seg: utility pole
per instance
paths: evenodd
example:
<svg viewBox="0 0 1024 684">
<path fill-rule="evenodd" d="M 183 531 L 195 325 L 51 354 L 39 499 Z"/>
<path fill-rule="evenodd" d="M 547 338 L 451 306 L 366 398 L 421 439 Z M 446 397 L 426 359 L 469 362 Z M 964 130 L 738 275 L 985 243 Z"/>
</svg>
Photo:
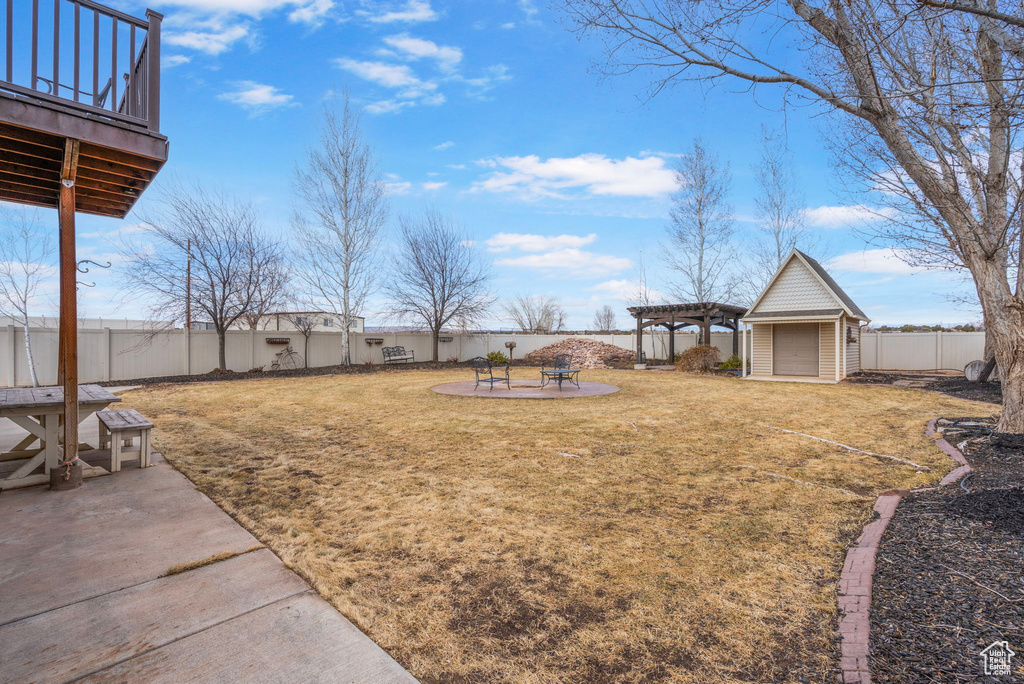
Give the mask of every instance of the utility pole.
<svg viewBox="0 0 1024 684">
<path fill-rule="evenodd" d="M 187 264 L 186 287 L 186 330 L 191 330 L 191 240 L 187 239 Z"/>
</svg>

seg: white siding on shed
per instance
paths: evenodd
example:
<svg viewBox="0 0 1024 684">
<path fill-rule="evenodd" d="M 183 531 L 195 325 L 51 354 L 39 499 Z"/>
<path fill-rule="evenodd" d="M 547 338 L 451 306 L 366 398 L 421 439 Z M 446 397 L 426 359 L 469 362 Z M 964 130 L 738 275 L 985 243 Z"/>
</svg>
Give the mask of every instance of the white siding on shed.
<svg viewBox="0 0 1024 684">
<path fill-rule="evenodd" d="M 797 259 L 791 259 L 776 279 L 772 286 L 755 308 L 758 313 L 781 311 L 829 309 L 838 309 L 841 305 L 833 295 L 805 265 Z"/>
<path fill-rule="evenodd" d="M 772 324 L 756 324 L 752 325 L 752 375 L 765 376 L 771 376 L 773 372 L 772 345 Z"/>
<path fill-rule="evenodd" d="M 819 324 L 820 334 L 819 343 L 819 378 L 831 380 L 835 380 L 836 362 L 836 324 L 833 320 L 829 322 L 823 322 Z"/>
<path fill-rule="evenodd" d="M 847 338 L 851 337 L 856 341 L 846 344 L 846 373 L 847 375 L 860 371 L 860 363 L 861 329 L 858 321 L 845 319 L 844 318 L 847 331 Z"/>
</svg>

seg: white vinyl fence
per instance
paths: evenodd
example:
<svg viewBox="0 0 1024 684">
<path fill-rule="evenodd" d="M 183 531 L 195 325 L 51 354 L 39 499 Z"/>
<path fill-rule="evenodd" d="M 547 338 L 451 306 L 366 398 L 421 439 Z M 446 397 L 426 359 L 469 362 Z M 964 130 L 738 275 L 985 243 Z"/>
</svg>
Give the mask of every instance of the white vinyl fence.
<svg viewBox="0 0 1024 684">
<path fill-rule="evenodd" d="M 217 367 L 218 349 L 216 332 L 173 330 L 160 332 L 108 329 L 79 329 L 79 373 L 81 382 L 115 381 L 142 378 L 206 373 Z M 862 357 L 863 368 L 918 370 L 943 368 L 958 369 L 983 355 L 984 333 L 864 333 Z M 307 344 L 301 333 L 270 331 L 228 331 L 226 352 L 228 369 L 242 372 L 261 365 L 268 368 L 283 345 L 266 343 L 267 338 L 289 337 L 291 346 L 304 357 L 310 367 L 336 365 L 340 359 L 340 333 L 313 332 Z M 505 342 L 515 341 L 514 359 L 569 336 L 561 335 L 492 334 L 448 335 L 439 347 L 439 360 L 465 360 L 494 351 L 507 352 Z M 424 333 L 352 333 L 352 355 L 354 363 L 384 363 L 380 347 L 400 345 L 413 352 L 417 361 L 431 359 L 431 337 Z M 4 386 L 28 386 L 31 382 L 22 328 L 15 326 L 0 327 L 0 377 Z M 32 328 L 31 333 L 33 354 L 40 382 L 45 385 L 56 383 L 57 332 L 49 328 Z M 668 333 L 664 332 L 644 333 L 644 350 L 649 358 L 667 358 Z M 613 335 L 578 335 L 631 350 L 635 349 L 635 334 Z M 726 359 L 732 352 L 732 332 L 712 332 L 712 341 Z M 677 332 L 675 346 L 677 354 L 696 344 L 694 332 Z M 366 339 L 384 340 L 381 344 L 368 344 Z"/>
</svg>

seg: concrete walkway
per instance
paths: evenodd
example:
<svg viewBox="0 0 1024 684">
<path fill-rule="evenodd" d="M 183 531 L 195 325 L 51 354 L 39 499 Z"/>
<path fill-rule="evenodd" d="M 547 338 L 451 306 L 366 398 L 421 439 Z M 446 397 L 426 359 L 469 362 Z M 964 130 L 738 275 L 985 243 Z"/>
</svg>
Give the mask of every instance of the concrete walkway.
<svg viewBox="0 0 1024 684">
<path fill-rule="evenodd" d="M 116 474 L 87 480 L 79 490 L 52 493 L 42 486 L 0 492 L 0 682 L 245 682 L 249 683 L 352 682 L 415 682 L 411 675 L 325 601 L 281 561 L 157 455 L 154 466 L 145 470 L 130 467 Z M 165 577 L 172 567 L 226 553 L 240 555 Z"/>
</svg>

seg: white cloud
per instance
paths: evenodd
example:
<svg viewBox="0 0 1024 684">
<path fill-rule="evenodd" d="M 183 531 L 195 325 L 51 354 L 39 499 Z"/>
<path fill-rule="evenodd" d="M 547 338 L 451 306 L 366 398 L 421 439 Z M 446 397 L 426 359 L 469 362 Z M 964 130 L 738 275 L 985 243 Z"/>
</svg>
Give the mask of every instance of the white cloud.
<svg viewBox="0 0 1024 684">
<path fill-rule="evenodd" d="M 358 12 L 370 21 L 376 23 L 419 22 L 436 20 L 439 16 L 431 7 L 429 0 L 409 0 L 403 5 L 396 9 L 389 10 L 379 14 L 370 14 L 366 12 Z"/>
<path fill-rule="evenodd" d="M 422 185 L 423 189 L 429 191 L 433 191 L 438 190 L 448 185 L 448 182 L 423 182 Z"/>
<path fill-rule="evenodd" d="M 468 166 L 464 164 L 448 164 L 447 167 L 448 168 L 455 170 L 467 170 Z"/>
<path fill-rule="evenodd" d="M 161 58 L 161 68 L 170 68 L 191 62 L 191 58 L 184 55 L 170 55 Z"/>
<path fill-rule="evenodd" d="M 644 287 L 639 279 L 612 279 L 597 284 L 587 289 L 606 295 L 614 297 L 627 302 L 637 300 Z M 668 300 L 665 294 L 648 286 L 644 300 L 658 302 Z"/>
<path fill-rule="evenodd" d="M 417 78 L 409 66 L 388 64 L 382 62 L 360 61 L 344 58 L 340 58 L 334 61 L 338 67 L 352 73 L 361 78 L 389 88 L 413 88 L 420 89 L 424 88 L 424 82 Z M 428 89 L 436 88 L 435 84 Z"/>
<path fill-rule="evenodd" d="M 516 27 L 516 23 L 514 22 L 507 22 L 502 24 L 501 23 L 501 28 L 506 30 L 510 29 L 514 29 Z"/>
<path fill-rule="evenodd" d="M 236 42 L 250 35 L 250 28 L 248 24 L 244 23 L 220 27 L 215 26 L 184 31 L 170 31 L 162 39 L 168 44 L 200 51 L 215 56 L 225 52 Z"/>
<path fill-rule="evenodd" d="M 432 41 L 413 37 L 407 34 L 401 34 L 384 38 L 384 42 L 396 50 L 403 59 L 416 60 L 425 58 L 435 60 L 443 71 L 453 71 L 464 57 L 461 48 L 449 46 L 440 46 Z"/>
<path fill-rule="evenodd" d="M 483 166 L 500 169 L 474 184 L 473 189 L 479 191 L 517 193 L 526 198 L 554 197 L 567 198 L 566 190 L 581 190 L 590 195 L 600 195 L 646 197 L 661 197 L 674 191 L 677 186 L 674 172 L 665 166 L 665 160 L 659 157 L 611 159 L 602 154 L 591 153 L 569 158 L 550 158 L 542 161 L 537 155 L 514 157 L 500 157 L 477 162 Z"/>
<path fill-rule="evenodd" d="M 458 74 L 451 76 L 451 80 L 462 82 L 469 87 L 469 94 L 475 97 L 482 98 L 484 94 L 493 89 L 500 82 L 511 80 L 508 67 L 502 64 L 497 64 L 486 68 L 483 76 L 469 78 Z"/>
<path fill-rule="evenodd" d="M 592 233 L 585 236 L 581 236 L 565 234 L 552 236 L 514 233 L 499 233 L 485 241 L 489 252 L 504 252 L 512 249 L 529 252 L 539 252 L 569 248 L 579 248 L 592 243 L 597 240 L 597 235 Z"/>
<path fill-rule="evenodd" d="M 386 183 L 384 187 L 390 195 L 408 195 L 412 188 L 412 183 L 405 181 L 395 181 L 397 182 Z"/>
<path fill-rule="evenodd" d="M 822 228 L 841 228 L 862 223 L 884 220 L 895 216 L 895 211 L 890 208 L 874 208 L 864 205 L 826 206 L 812 208 L 805 208 L 802 212 L 809 225 Z"/>
<path fill-rule="evenodd" d="M 252 110 L 265 110 L 294 104 L 292 95 L 282 93 L 275 87 L 250 81 L 235 82 L 235 90 L 221 94 L 219 98 L 239 105 Z"/>
<path fill-rule="evenodd" d="M 444 142 L 434 146 L 432 149 L 440 151 L 447 149 L 454 146 L 456 144 L 451 140 Z"/>
<path fill-rule="evenodd" d="M 838 256 L 830 260 L 828 266 L 832 269 L 865 273 L 901 275 L 925 272 L 923 268 L 911 266 L 900 258 L 902 250 L 894 248 L 878 248 L 849 253 Z"/>
<path fill-rule="evenodd" d="M 495 260 L 495 265 L 501 266 L 527 268 L 544 272 L 550 275 L 567 275 L 579 278 L 594 278 L 632 268 L 633 262 L 627 258 L 595 253 L 572 248 L 564 248 L 544 253 L 505 258 Z"/>
</svg>

